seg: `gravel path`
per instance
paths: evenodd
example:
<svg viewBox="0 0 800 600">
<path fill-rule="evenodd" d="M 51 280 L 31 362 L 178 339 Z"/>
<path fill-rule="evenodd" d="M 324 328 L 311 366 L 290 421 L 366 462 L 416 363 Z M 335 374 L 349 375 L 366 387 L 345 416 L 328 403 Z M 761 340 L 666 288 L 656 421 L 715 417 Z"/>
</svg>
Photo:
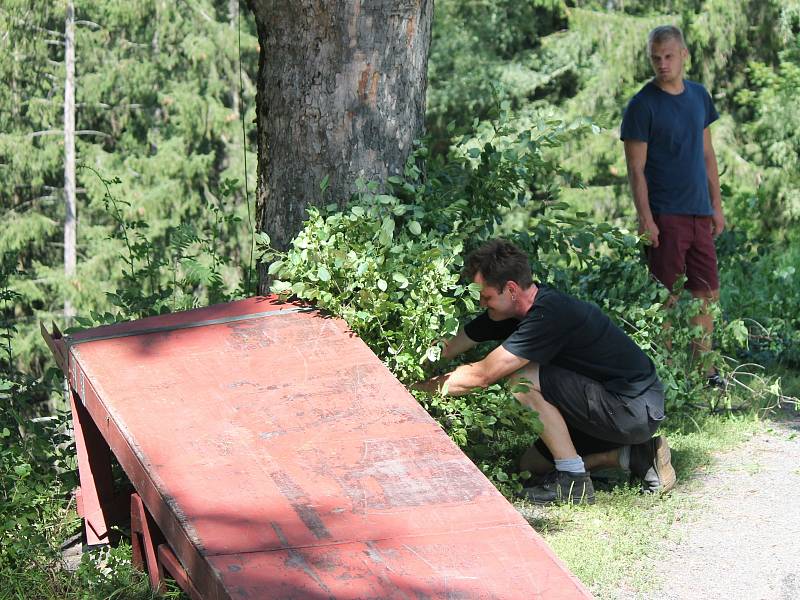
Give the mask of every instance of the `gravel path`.
<svg viewBox="0 0 800 600">
<path fill-rule="evenodd" d="M 669 542 L 665 542 L 650 566 L 658 570 L 660 587 L 643 594 L 620 590 L 617 599 L 643 599 L 676 600 L 693 599 L 794 600 L 800 598 L 800 420 L 771 425 L 771 430 L 756 436 L 735 450 L 718 456 L 713 467 L 682 491 L 695 499 L 694 506 L 674 522 Z"/>
</svg>

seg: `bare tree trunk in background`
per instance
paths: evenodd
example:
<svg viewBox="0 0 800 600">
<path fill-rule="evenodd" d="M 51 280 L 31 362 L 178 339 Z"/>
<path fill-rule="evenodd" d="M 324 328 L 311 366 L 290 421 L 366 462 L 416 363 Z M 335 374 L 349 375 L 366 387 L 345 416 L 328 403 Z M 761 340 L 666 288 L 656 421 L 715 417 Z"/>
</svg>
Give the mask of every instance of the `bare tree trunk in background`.
<svg viewBox="0 0 800 600">
<path fill-rule="evenodd" d="M 260 47 L 257 105 L 259 166 L 258 170 L 257 215 L 259 229 L 269 234 L 274 247 L 284 250 L 300 228 L 309 204 L 319 205 L 336 202 L 342 207 L 355 190 L 355 179 L 384 181 L 389 175 L 400 174 L 414 142 L 423 132 L 433 0 L 339 0 L 320 3 L 314 0 L 247 0 L 256 20 Z M 319 184 L 328 175 L 330 183 L 324 199 Z M 266 273 L 261 269 L 261 292 L 266 292 Z"/>
<path fill-rule="evenodd" d="M 76 264 L 76 186 L 75 127 L 75 87 L 74 82 L 75 60 L 74 9 L 72 0 L 67 0 L 65 31 L 65 62 L 66 72 L 64 106 L 64 144 L 65 148 L 64 169 L 64 193 L 66 209 L 66 215 L 64 229 L 64 270 L 68 285 L 75 274 Z M 65 296 L 64 305 L 64 314 L 68 319 L 74 316 L 74 308 L 70 300 Z"/>
<path fill-rule="evenodd" d="M 238 31 L 239 21 L 239 0 L 228 0 L 228 13 L 230 26 L 234 31 Z M 238 115 L 240 109 L 238 80 L 233 80 L 231 87 L 231 91 L 232 111 Z"/>
</svg>

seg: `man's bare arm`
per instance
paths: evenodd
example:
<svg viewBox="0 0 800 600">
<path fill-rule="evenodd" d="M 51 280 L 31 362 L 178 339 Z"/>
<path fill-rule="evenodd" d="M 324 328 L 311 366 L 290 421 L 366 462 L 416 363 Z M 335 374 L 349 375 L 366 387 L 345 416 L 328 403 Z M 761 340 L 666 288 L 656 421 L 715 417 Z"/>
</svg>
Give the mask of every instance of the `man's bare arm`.
<svg viewBox="0 0 800 600">
<path fill-rule="evenodd" d="M 659 230 L 654 221 L 650 207 L 647 184 L 644 172 L 647 156 L 647 143 L 639 140 L 624 140 L 624 146 L 628 176 L 639 221 L 639 234 L 647 234 L 653 247 L 659 247 Z"/>
<path fill-rule="evenodd" d="M 442 352 L 441 357 L 446 360 L 450 360 L 455 357 L 469 350 L 477 345 L 477 343 L 468 337 L 462 327 L 453 338 L 451 338 L 445 342 Z"/>
<path fill-rule="evenodd" d="M 480 361 L 460 366 L 450 373 L 432 378 L 413 385 L 412 388 L 432 393 L 437 392 L 456 396 L 465 394 L 477 388 L 484 388 L 513 373 L 528 364 L 528 360 L 515 356 L 500 345 Z"/>
<path fill-rule="evenodd" d="M 713 213 L 712 217 L 713 227 L 713 233 L 716 238 L 725 229 L 725 220 L 722 208 L 720 187 L 717 161 L 711 138 L 710 128 L 706 127 L 703 134 L 704 150 L 704 159 Z"/>
</svg>

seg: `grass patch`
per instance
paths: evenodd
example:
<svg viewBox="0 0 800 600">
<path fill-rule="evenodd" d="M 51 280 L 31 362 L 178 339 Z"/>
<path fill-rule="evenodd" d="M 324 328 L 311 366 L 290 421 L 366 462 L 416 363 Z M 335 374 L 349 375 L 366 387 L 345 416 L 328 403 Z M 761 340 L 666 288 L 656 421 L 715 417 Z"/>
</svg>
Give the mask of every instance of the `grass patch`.
<svg viewBox="0 0 800 600">
<path fill-rule="evenodd" d="M 576 576 L 599 598 L 612 598 L 621 590 L 641 591 L 653 588 L 658 583 L 650 563 L 662 542 L 670 538 L 672 525 L 675 520 L 700 509 L 697 500 L 687 493 L 698 481 L 698 476 L 712 463 L 714 453 L 735 447 L 768 427 L 756 409 L 745 413 L 694 415 L 674 418 L 663 429 L 672 449 L 672 460 L 678 476 L 678 483 L 672 493 L 664 497 L 644 496 L 624 483 L 607 491 L 597 491 L 595 505 L 575 507 L 537 507 L 525 501 L 515 502 L 517 509 L 545 539 Z"/>
<path fill-rule="evenodd" d="M 77 571 L 69 572 L 60 568 L 57 550 L 53 550 L 51 562 L 33 569 L 18 572 L 5 580 L 0 590 L 0 600 L 85 600 L 104 599 L 137 600 L 179 600 L 187 598 L 172 580 L 168 579 L 165 595 L 159 595 L 152 591 L 146 573 L 136 570 L 131 563 L 131 545 L 124 540 L 116 548 L 92 551 L 83 555 Z"/>
</svg>

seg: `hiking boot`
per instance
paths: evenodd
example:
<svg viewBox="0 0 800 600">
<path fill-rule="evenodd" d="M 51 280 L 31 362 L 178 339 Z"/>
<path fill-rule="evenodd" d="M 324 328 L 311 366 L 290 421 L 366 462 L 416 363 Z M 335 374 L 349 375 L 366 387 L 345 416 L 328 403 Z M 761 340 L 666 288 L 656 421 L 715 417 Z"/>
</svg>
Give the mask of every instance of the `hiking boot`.
<svg viewBox="0 0 800 600">
<path fill-rule="evenodd" d="M 643 493 L 653 494 L 658 493 L 666 493 L 674 487 L 676 480 L 676 474 L 671 462 L 671 454 L 669 446 L 664 436 L 657 436 L 642 444 L 631 445 L 630 462 L 631 479 L 640 481 Z"/>
<path fill-rule="evenodd" d="M 573 504 L 593 504 L 595 500 L 593 484 L 587 472 L 578 474 L 555 470 L 549 480 L 539 485 L 522 489 L 522 495 L 534 504 L 543 505 L 568 503 Z"/>
<path fill-rule="evenodd" d="M 525 482 L 527 488 L 535 487 L 551 483 L 557 480 L 558 470 L 552 470 L 547 473 L 539 475 L 532 475 L 530 479 Z"/>
<path fill-rule="evenodd" d="M 708 389 L 718 389 L 723 391 L 727 388 L 728 384 L 727 380 L 721 376 L 716 370 L 714 373 L 706 377 L 706 382 L 705 387 Z"/>
</svg>

